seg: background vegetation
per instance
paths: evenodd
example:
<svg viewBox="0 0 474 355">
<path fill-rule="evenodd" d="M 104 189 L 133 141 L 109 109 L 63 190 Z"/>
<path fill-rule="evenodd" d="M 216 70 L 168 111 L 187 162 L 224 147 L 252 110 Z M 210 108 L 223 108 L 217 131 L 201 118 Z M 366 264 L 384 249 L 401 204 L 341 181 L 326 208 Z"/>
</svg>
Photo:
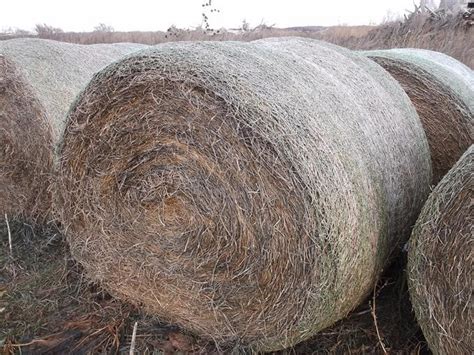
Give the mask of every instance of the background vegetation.
<svg viewBox="0 0 474 355">
<path fill-rule="evenodd" d="M 193 29 L 181 29 L 173 26 L 166 31 L 143 32 L 139 31 L 129 32 L 120 32 L 105 24 L 100 24 L 91 32 L 65 32 L 61 29 L 44 24 L 36 24 L 35 33 L 30 33 L 23 30 L 8 30 L 0 34 L 0 40 L 21 37 L 33 37 L 82 44 L 129 42 L 142 43 L 151 45 L 165 42 L 179 41 L 214 40 L 220 41 L 227 40 L 249 41 L 269 37 L 293 36 L 308 37 L 323 40 L 353 49 L 379 49 L 399 47 L 409 47 L 429 49 L 446 53 L 474 69 L 474 15 L 465 12 L 459 1 L 453 0 L 442 0 L 439 8 L 435 9 L 432 0 L 422 0 L 420 4 L 402 18 L 397 18 L 388 13 L 383 24 L 372 26 L 335 26 L 329 27 L 313 26 L 286 28 L 278 28 L 264 24 L 252 28 L 244 21 L 239 29 L 211 29 L 208 22 L 209 16 L 218 13 L 218 9 L 210 8 L 202 13 L 203 21 L 201 27 Z"/>
</svg>

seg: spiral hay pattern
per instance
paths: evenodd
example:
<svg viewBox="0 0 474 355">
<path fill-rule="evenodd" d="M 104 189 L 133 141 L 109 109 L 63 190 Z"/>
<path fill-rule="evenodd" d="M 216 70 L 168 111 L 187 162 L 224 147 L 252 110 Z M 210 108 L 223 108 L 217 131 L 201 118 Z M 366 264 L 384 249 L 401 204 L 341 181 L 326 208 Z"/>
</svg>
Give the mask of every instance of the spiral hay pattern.
<svg viewBox="0 0 474 355">
<path fill-rule="evenodd" d="M 365 52 L 365 54 L 389 71 L 405 90 L 415 106 L 422 122 L 429 142 L 433 167 L 433 183 L 437 184 L 441 179 L 474 141 L 474 72 L 469 68 L 455 59 L 441 53 L 418 49 L 394 49 L 390 50 Z"/>
<path fill-rule="evenodd" d="M 474 238 L 474 146 L 471 146 L 456 164 L 434 189 L 425 205 L 413 231 L 409 246 L 408 271 L 410 294 L 416 315 L 431 350 L 436 354 L 470 354 L 474 351 L 473 301 L 474 285 L 472 275 L 474 268 L 473 250 Z"/>
<path fill-rule="evenodd" d="M 10 216 L 24 216 L 33 220 L 47 218 L 51 207 L 50 185 L 53 162 L 54 147 L 60 136 L 69 106 L 94 73 L 106 65 L 128 53 L 143 48 L 143 45 L 125 44 L 82 46 L 37 39 L 15 39 L 0 42 L 0 140 L 3 144 L 0 148 L 0 210 L 2 222 L 5 213 Z"/>
<path fill-rule="evenodd" d="M 405 238 L 426 197 L 431 176 L 429 148 L 417 114 L 400 86 L 381 68 L 362 56 L 316 41 L 292 38 L 277 41 L 168 43 L 141 51 L 105 68 L 93 78 L 70 111 L 60 151 L 57 209 L 74 257 L 81 262 L 91 278 L 102 283 L 112 294 L 142 306 L 149 312 L 225 346 L 231 344 L 262 350 L 276 350 L 298 343 L 343 317 L 364 298 L 395 247 Z"/>
</svg>

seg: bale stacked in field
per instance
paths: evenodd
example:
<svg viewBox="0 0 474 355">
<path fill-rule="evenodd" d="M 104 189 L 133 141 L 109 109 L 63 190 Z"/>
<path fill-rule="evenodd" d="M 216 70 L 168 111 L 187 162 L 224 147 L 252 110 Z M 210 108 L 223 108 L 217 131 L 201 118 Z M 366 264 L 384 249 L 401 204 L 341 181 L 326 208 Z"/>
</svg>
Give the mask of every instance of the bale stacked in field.
<svg viewBox="0 0 474 355">
<path fill-rule="evenodd" d="M 75 97 L 97 70 L 126 54 L 144 47 L 143 45 L 125 44 L 82 46 L 36 39 L 17 39 L 0 42 L 0 140 L 2 144 L 0 151 L 0 212 L 3 220 L 3 215 L 25 215 L 31 218 L 46 217 L 50 208 L 50 199 L 48 191 L 53 159 L 53 146 L 58 140 L 69 106 Z"/>
<path fill-rule="evenodd" d="M 473 299 L 474 284 L 472 276 L 474 268 L 473 250 L 474 238 L 474 146 L 471 147 L 434 189 L 425 205 L 413 231 L 409 246 L 408 271 L 410 294 L 416 315 L 431 350 L 436 354 L 472 354 L 474 350 Z"/>
<path fill-rule="evenodd" d="M 145 307 L 148 312 L 222 344 L 234 343 L 260 350 L 281 349 L 305 339 L 343 317 L 365 297 L 407 227 L 415 218 L 426 196 L 431 178 L 429 147 L 415 111 L 401 87 L 384 70 L 366 58 L 311 40 L 291 39 L 284 42 L 204 42 L 167 44 L 141 51 L 97 73 L 72 107 L 60 151 L 58 213 L 67 233 L 72 253 L 93 279 L 102 283 L 115 295 Z"/>
<path fill-rule="evenodd" d="M 10 61 L 4 56 L 0 55 L 0 200 L 1 222 L 5 215 L 18 214 L 24 211 L 29 211 L 33 215 L 43 215 L 47 208 L 44 201 L 35 196 L 45 196 L 47 187 L 44 182 L 48 177 L 53 163 L 52 158 L 52 132 L 41 104 L 38 100 L 22 74 L 17 69 L 14 63 Z"/>
<path fill-rule="evenodd" d="M 406 91 L 416 108 L 426 132 L 431 151 L 433 168 L 433 183 L 436 184 L 454 164 L 468 147 L 474 143 L 474 74 L 471 69 L 454 59 L 441 53 L 418 49 L 392 49 L 394 50 L 374 51 L 365 52 L 367 55 L 390 72 Z"/>
</svg>

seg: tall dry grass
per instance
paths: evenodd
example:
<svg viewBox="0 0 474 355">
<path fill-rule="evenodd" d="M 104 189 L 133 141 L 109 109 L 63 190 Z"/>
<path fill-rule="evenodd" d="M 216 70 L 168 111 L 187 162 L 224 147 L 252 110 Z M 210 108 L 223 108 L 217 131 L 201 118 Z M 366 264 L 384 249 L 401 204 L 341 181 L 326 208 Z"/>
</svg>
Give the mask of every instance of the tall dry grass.
<svg viewBox="0 0 474 355">
<path fill-rule="evenodd" d="M 249 41 L 272 37 L 291 36 L 310 37 L 314 36 L 315 31 L 308 31 L 297 29 L 281 29 L 262 25 L 250 30 L 245 31 L 241 30 L 229 31 L 225 29 L 209 31 L 201 28 L 193 29 L 181 29 L 173 27 L 166 32 L 160 31 L 135 31 L 129 32 L 107 31 L 78 32 L 46 31 L 38 35 L 25 34 L 23 31 L 18 35 L 14 33 L 12 34 L 0 34 L 0 40 L 21 37 L 36 37 L 79 44 L 113 43 L 122 42 L 133 42 L 151 45 L 167 42 L 178 41 L 227 41 L 231 40 L 238 41 Z"/>
<path fill-rule="evenodd" d="M 470 67 L 474 69 L 474 13 L 471 18 L 463 17 L 462 13 L 457 14 L 431 13 L 419 13 L 402 20 L 381 25 L 369 30 L 362 28 L 355 32 L 353 28 L 345 28 L 332 27 L 318 33 L 316 37 L 320 39 L 353 49 L 363 50 L 397 48 L 419 48 L 437 51 L 450 55 Z"/>
<path fill-rule="evenodd" d="M 463 18 L 462 14 L 455 14 L 439 12 L 416 12 L 401 21 L 395 21 L 377 26 L 336 26 L 324 28 L 313 26 L 282 29 L 262 25 L 247 31 L 233 31 L 221 30 L 209 31 L 200 28 L 192 30 L 172 28 L 165 32 L 161 31 L 151 32 L 122 32 L 104 31 L 82 32 L 63 32 L 59 29 L 49 28 L 36 37 L 81 44 L 128 42 L 144 43 L 149 45 L 173 41 L 215 40 L 220 41 L 228 40 L 249 41 L 271 37 L 293 36 L 308 37 L 323 40 L 349 48 L 366 50 L 371 49 L 382 49 L 398 47 L 408 47 L 429 49 L 445 53 L 474 68 L 474 15 L 469 19 Z M 15 34 L 0 34 L 0 40 L 17 37 L 32 36 L 21 31 Z"/>
</svg>

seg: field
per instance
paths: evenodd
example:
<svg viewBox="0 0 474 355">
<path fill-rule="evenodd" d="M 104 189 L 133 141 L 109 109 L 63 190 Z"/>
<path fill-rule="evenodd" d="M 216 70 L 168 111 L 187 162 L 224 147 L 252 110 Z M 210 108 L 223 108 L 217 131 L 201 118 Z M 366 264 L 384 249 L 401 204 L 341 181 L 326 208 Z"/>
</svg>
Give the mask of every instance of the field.
<svg viewBox="0 0 474 355">
<path fill-rule="evenodd" d="M 82 33 L 66 32 L 47 26 L 39 26 L 37 36 L 41 38 L 81 44 L 128 42 L 141 43 L 151 45 L 170 41 L 225 40 L 250 41 L 270 37 L 297 36 L 323 40 L 352 49 L 363 50 L 407 47 L 428 49 L 438 51 L 452 56 L 470 67 L 474 69 L 474 20 L 464 19 L 461 13 L 457 15 L 438 13 L 433 15 L 414 13 L 403 20 L 389 22 L 376 26 L 364 26 L 302 27 L 282 29 L 262 25 L 253 29 L 233 31 L 219 30 L 206 31 L 202 29 L 188 30 L 171 28 L 166 32 L 118 32 L 105 30 Z M 5 39 L 26 36 L 25 34 L 0 34 L 0 40 Z"/>
<path fill-rule="evenodd" d="M 76 354 L 129 352 L 131 348 L 140 353 L 151 353 L 158 350 L 166 354 L 178 352 L 201 354 L 227 352 L 233 350 L 216 348 L 214 343 L 197 338 L 174 326 L 158 322 L 144 314 L 137 308 L 114 298 L 97 285 L 85 279 L 81 266 L 74 261 L 63 236 L 52 226 L 38 228 L 11 221 L 0 225 L 0 314 L 2 325 L 0 329 L 0 344 L 4 353 L 62 354 L 67 352 Z M 231 40 L 247 41 L 270 37 L 297 36 L 319 39 L 352 49 L 361 50 L 406 47 L 430 49 L 446 53 L 474 69 L 474 24 L 460 15 L 430 14 L 415 13 L 402 21 L 391 22 L 376 26 L 364 26 L 354 27 L 340 26 L 324 28 L 316 27 L 284 29 L 263 26 L 250 30 L 236 32 L 170 29 L 166 32 L 114 32 L 105 30 L 88 33 L 65 33 L 45 26 L 37 37 L 81 44 L 131 42 L 154 44 L 172 41 L 217 40 Z M 368 298 L 346 318 L 309 340 L 281 353 L 308 354 L 334 354 L 401 353 L 420 354 L 429 352 L 421 331 L 416 323 L 409 299 L 405 272 L 406 252 L 402 253 L 385 272 Z M 0 40 L 30 35 L 18 34 L 0 34 Z"/>
</svg>

